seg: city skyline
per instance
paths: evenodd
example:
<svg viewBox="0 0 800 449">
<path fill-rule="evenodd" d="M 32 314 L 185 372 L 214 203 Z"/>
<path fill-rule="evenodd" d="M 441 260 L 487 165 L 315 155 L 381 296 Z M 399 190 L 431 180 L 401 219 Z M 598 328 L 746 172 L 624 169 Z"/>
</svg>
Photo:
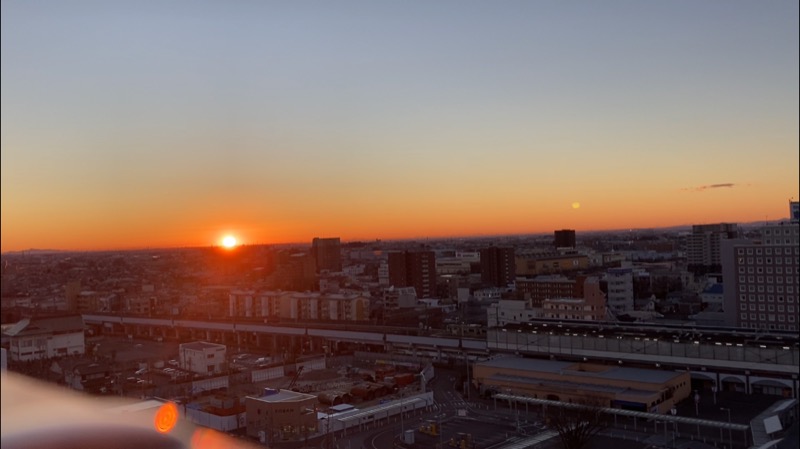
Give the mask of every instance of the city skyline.
<svg viewBox="0 0 800 449">
<path fill-rule="evenodd" d="M 310 242 L 315 237 L 340 237 L 343 241 L 535 234 L 566 228 L 579 232 L 773 220 L 788 217 L 787 201 L 800 197 L 798 164 L 798 2 L 580 2 L 575 4 L 511 2 L 500 7 L 476 2 L 381 4 L 353 1 L 335 3 L 173 3 L 2 2 L 2 252 L 31 249 L 95 250 L 216 245 L 228 234 L 243 244 Z"/>
</svg>

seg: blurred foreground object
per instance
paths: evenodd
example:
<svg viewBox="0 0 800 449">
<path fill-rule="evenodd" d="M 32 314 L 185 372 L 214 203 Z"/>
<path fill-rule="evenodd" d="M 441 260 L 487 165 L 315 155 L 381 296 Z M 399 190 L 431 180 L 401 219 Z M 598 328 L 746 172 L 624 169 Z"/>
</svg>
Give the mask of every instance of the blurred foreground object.
<svg viewBox="0 0 800 449">
<path fill-rule="evenodd" d="M 12 372 L 2 371 L 0 397 L 2 401 L 2 414 L 0 420 L 0 446 L 4 449 L 101 449 L 127 449 L 144 448 L 153 449 L 208 448 L 227 449 L 256 447 L 248 443 L 237 440 L 215 431 L 198 427 L 183 419 L 178 406 L 172 402 L 156 399 L 150 399 L 139 401 L 121 398 L 95 398 L 39 381 Z"/>
</svg>

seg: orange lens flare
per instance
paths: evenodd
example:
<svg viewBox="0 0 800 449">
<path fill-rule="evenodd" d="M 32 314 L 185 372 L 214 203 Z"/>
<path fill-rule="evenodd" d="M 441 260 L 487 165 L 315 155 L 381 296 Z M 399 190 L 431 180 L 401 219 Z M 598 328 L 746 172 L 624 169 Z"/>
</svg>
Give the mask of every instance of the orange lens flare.
<svg viewBox="0 0 800 449">
<path fill-rule="evenodd" d="M 156 430 L 161 433 L 168 433 L 174 428 L 178 420 L 178 415 L 179 417 L 177 406 L 173 403 L 169 402 L 161 406 L 158 410 L 155 416 L 154 423 Z"/>
</svg>

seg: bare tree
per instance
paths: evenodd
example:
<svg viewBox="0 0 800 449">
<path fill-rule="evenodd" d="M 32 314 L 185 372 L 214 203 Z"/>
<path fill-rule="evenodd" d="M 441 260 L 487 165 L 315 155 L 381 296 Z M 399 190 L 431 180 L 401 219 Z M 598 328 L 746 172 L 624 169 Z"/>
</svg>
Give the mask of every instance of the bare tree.
<svg viewBox="0 0 800 449">
<path fill-rule="evenodd" d="M 548 413 L 549 427 L 557 432 L 564 449 L 583 449 L 593 437 L 609 426 L 608 415 L 602 411 L 599 401 L 588 400 L 582 403 L 565 404 L 561 407 L 556 407 Z"/>
</svg>

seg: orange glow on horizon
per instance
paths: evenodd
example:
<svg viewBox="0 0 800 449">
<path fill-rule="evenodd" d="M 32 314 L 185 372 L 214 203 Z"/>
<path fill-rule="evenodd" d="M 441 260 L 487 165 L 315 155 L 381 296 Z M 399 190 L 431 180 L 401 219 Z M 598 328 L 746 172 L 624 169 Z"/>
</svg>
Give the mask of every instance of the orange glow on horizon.
<svg viewBox="0 0 800 449">
<path fill-rule="evenodd" d="M 556 229 L 574 229 L 579 232 L 656 228 L 725 222 L 742 223 L 788 218 L 788 204 L 784 201 L 764 202 L 762 188 L 738 192 L 726 190 L 714 191 L 715 195 L 689 192 L 655 198 L 639 192 L 618 192 L 611 189 L 598 192 L 581 192 L 578 209 L 575 195 L 490 201 L 476 196 L 453 202 L 430 200 L 400 202 L 393 204 L 360 204 L 356 207 L 344 202 L 325 204 L 324 210 L 311 212 L 307 209 L 276 214 L 247 214 L 227 210 L 228 220 L 218 223 L 198 212 L 184 216 L 167 217 L 161 221 L 106 221 L 103 215 L 93 216 L 102 228 L 80 216 L 65 214 L 58 232 L 53 232 L 46 219 L 26 221 L 5 216 L 1 232 L 4 252 L 37 249 L 77 251 L 127 250 L 213 246 L 232 251 L 246 242 L 253 245 L 273 244 L 310 243 L 313 238 L 324 235 L 341 237 L 342 241 L 359 241 L 485 237 L 511 235 L 547 234 Z M 154 209 L 149 215 L 160 215 L 160 211 Z"/>
</svg>

